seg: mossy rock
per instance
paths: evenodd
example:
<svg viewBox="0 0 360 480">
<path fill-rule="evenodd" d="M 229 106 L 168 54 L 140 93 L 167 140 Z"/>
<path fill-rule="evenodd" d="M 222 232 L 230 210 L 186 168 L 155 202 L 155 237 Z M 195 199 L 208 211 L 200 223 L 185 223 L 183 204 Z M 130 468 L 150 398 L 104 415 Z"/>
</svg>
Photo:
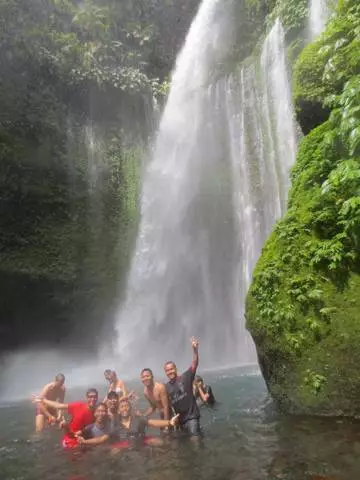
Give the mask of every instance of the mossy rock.
<svg viewBox="0 0 360 480">
<path fill-rule="evenodd" d="M 346 0 L 340 2 L 335 16 L 330 21 L 327 28 L 317 41 L 307 46 L 300 55 L 294 68 L 294 100 L 297 119 L 305 135 L 314 128 L 327 120 L 331 111 L 329 106 L 333 97 L 341 93 L 345 81 L 360 72 L 360 6 L 356 0 Z"/>
<path fill-rule="evenodd" d="M 304 134 L 308 133 L 314 128 L 324 122 L 329 117 L 329 109 L 324 107 L 324 101 L 328 93 L 326 87 L 322 82 L 322 78 L 326 62 L 325 57 L 321 57 L 319 62 L 319 43 L 314 43 L 307 46 L 301 54 L 294 68 L 294 81 L 295 83 L 294 96 L 295 107 L 298 121 Z"/>
<path fill-rule="evenodd" d="M 287 214 L 279 221 L 264 248 L 254 273 L 246 304 L 247 327 L 255 340 L 260 365 L 270 392 L 281 408 L 291 413 L 334 415 L 360 415 L 360 194 L 360 119 L 358 113 L 358 98 L 360 94 L 360 75 L 348 79 L 329 120 L 313 130 L 302 141 L 292 173 L 292 183 Z"/>
</svg>

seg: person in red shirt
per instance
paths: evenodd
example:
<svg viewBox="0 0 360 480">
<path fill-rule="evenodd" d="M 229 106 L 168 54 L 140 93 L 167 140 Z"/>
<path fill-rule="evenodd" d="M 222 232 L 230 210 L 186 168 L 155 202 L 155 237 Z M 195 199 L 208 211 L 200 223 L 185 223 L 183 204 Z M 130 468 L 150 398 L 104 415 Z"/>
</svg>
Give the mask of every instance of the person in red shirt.
<svg viewBox="0 0 360 480">
<path fill-rule="evenodd" d="M 98 391 L 91 387 L 86 393 L 87 402 L 74 402 L 66 404 L 48 400 L 35 396 L 33 401 L 36 403 L 43 403 L 47 406 L 59 410 L 67 410 L 68 414 L 72 417 L 70 421 L 66 426 L 66 432 L 62 441 L 63 448 L 73 448 L 79 445 L 77 437 L 86 426 L 94 423 L 95 420 L 94 413 L 98 400 Z"/>
</svg>

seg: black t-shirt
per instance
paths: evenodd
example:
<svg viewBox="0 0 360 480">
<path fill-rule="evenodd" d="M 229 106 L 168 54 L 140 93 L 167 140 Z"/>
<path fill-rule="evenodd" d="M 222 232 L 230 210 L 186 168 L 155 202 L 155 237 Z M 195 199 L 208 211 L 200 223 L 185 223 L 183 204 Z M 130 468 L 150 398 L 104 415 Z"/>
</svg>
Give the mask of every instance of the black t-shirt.
<svg viewBox="0 0 360 480">
<path fill-rule="evenodd" d="M 133 416 L 130 423 L 129 428 L 124 427 L 120 422 L 113 429 L 111 433 L 112 440 L 117 440 L 115 441 L 124 440 L 128 440 L 132 442 L 136 442 L 138 440 L 143 438 L 147 427 L 147 419 L 143 417 L 139 416 Z"/>
<path fill-rule="evenodd" d="M 180 414 L 179 423 L 183 424 L 192 419 L 198 419 L 200 416 L 200 412 L 193 393 L 193 383 L 195 374 L 190 367 L 188 370 L 184 372 L 181 376 L 172 381 L 169 381 L 166 385 L 166 389 L 169 397 L 170 403 L 176 414 Z"/>
</svg>

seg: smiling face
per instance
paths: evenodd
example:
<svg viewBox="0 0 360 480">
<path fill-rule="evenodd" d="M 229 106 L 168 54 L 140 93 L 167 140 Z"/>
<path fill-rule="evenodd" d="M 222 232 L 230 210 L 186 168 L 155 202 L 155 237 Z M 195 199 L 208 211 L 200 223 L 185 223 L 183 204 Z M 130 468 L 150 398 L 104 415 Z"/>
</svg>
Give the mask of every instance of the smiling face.
<svg viewBox="0 0 360 480">
<path fill-rule="evenodd" d="M 164 367 L 164 370 L 169 380 L 173 380 L 177 378 L 177 368 L 174 362 L 167 362 Z"/>
<path fill-rule="evenodd" d="M 117 412 L 119 408 L 119 399 L 117 395 L 116 396 L 114 395 L 115 396 L 110 396 L 107 401 L 108 407 L 108 409 L 112 412 Z"/>
<path fill-rule="evenodd" d="M 153 385 L 154 381 L 153 382 L 153 377 L 152 373 L 148 370 L 143 370 L 141 374 L 141 380 L 145 387 L 149 387 Z"/>
<path fill-rule="evenodd" d="M 119 406 L 119 413 L 122 418 L 128 418 L 131 414 L 131 405 L 129 401 L 127 400 L 123 400 L 125 401 L 120 401 Z"/>
<path fill-rule="evenodd" d="M 107 409 L 106 405 L 102 404 L 100 404 L 95 410 L 94 414 L 96 423 L 102 424 L 105 420 L 107 417 Z"/>
<path fill-rule="evenodd" d="M 89 391 L 87 394 L 87 403 L 89 407 L 89 408 L 94 409 L 98 401 L 98 394 L 95 390 L 93 391 Z"/>
<path fill-rule="evenodd" d="M 116 374 L 115 372 L 110 370 L 106 370 L 104 373 L 104 376 L 107 382 L 108 381 L 110 383 L 114 382 L 116 379 Z"/>
</svg>

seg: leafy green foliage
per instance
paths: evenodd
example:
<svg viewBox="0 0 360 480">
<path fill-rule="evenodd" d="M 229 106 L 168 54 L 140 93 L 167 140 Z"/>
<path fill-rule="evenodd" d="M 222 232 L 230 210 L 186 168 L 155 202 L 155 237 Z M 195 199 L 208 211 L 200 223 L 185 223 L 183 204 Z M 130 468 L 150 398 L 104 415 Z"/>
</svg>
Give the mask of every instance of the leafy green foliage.
<svg viewBox="0 0 360 480">
<path fill-rule="evenodd" d="M 267 18 L 267 22 L 271 25 L 276 18 L 280 18 L 281 22 L 284 27 L 287 34 L 289 35 L 293 35 L 297 33 L 305 27 L 306 21 L 308 17 L 308 0 L 277 0 L 271 13 Z"/>
<path fill-rule="evenodd" d="M 271 392 L 284 408 L 313 413 L 345 412 L 351 414 L 360 410 L 356 391 L 360 384 L 357 365 L 360 360 L 360 324 L 358 314 L 360 306 L 360 140 L 359 136 L 360 124 L 360 68 L 357 30 L 360 24 L 360 8 L 359 3 L 349 0 L 340 3 L 336 14 L 319 40 L 305 48 L 296 67 L 295 78 L 297 107 L 303 112 L 304 102 L 326 108 L 328 113 L 322 118 L 316 117 L 317 126 L 301 141 L 296 163 L 292 171 L 292 186 L 289 196 L 288 212 L 276 226 L 265 246 L 255 271 L 247 300 L 246 310 L 247 324 L 256 342 L 260 361 Z"/>
<path fill-rule="evenodd" d="M 328 99 L 341 93 L 345 82 L 360 72 L 360 58 L 358 54 L 360 47 L 360 6 L 356 0 L 347 0 L 339 4 L 336 15 L 332 17 L 326 30 L 317 41 L 307 46 L 299 57 L 294 70 L 295 97 L 294 97 L 298 119 L 304 132 L 307 133 L 313 128 L 327 119 L 330 112 Z"/>
<path fill-rule="evenodd" d="M 314 395 L 318 395 L 326 382 L 326 377 L 322 375 L 314 373 L 314 372 L 309 369 L 307 369 L 306 374 L 306 376 L 304 380 L 306 385 L 308 385 Z"/>
<path fill-rule="evenodd" d="M 78 343 L 94 345 L 105 332 L 112 335 L 110 318 L 123 288 L 137 228 L 140 168 L 144 147 L 152 131 L 153 97 L 163 98 L 167 93 L 167 79 L 178 49 L 183 40 L 198 0 L 189 0 L 179 3 L 172 0 L 85 0 L 81 2 L 66 0 L 0 0 L 0 179 L 1 195 L 0 250 L 2 283 L 9 285 L 0 296 L 0 303 L 3 314 L 0 347 L 11 348 L 16 345 L 18 336 L 25 335 L 24 341 L 58 340 L 75 331 Z M 23 327 L 24 321 L 32 324 L 31 332 Z M 82 326 L 86 317 L 86 332 Z"/>
</svg>

